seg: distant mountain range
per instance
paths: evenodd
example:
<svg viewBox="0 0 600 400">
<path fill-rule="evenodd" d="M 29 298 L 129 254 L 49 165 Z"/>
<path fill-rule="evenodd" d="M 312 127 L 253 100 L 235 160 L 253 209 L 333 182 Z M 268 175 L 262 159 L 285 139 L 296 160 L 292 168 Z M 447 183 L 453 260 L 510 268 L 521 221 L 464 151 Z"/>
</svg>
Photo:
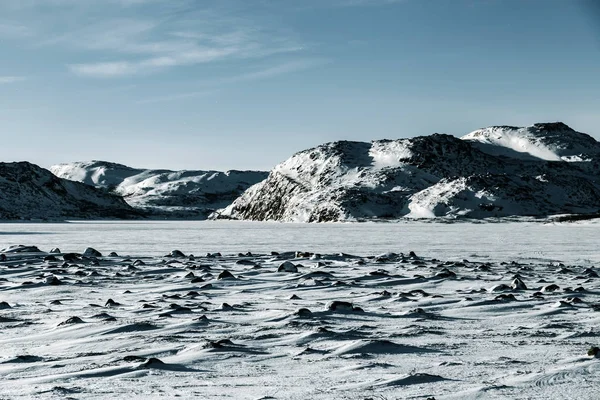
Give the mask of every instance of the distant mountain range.
<svg viewBox="0 0 600 400">
<path fill-rule="evenodd" d="M 461 138 L 440 134 L 403 139 L 366 142 L 341 141 L 325 144 L 295 154 L 268 173 L 259 171 L 180 171 L 139 169 L 103 161 L 77 162 L 52 166 L 51 173 L 29 163 L 0 164 L 0 219 L 36 218 L 52 219 L 87 218 L 133 218 L 269 220 L 291 222 L 353 221 L 410 218 L 476 218 L 518 216 L 547 216 L 559 214 L 592 214 L 600 211 L 600 144 L 591 136 L 575 131 L 561 122 L 536 124 L 528 127 L 495 126 L 474 131 Z"/>
<path fill-rule="evenodd" d="M 47 170 L 26 162 L 0 163 L 0 220 L 34 219 L 49 220 L 78 219 L 120 218 L 128 219 L 142 217 L 141 213 L 130 206 L 119 196 L 110 194 L 104 191 L 85 184 L 58 178 Z"/>
<path fill-rule="evenodd" d="M 269 173 L 258 171 L 181 171 L 138 169 L 119 164 L 102 161 L 92 161 L 90 162 L 77 162 L 52 166 L 50 170 L 58 177 L 80 182 L 100 188 L 123 197 L 128 204 L 152 217 L 206 219 L 211 213 L 230 204 L 251 186 L 265 179 Z"/>
</svg>

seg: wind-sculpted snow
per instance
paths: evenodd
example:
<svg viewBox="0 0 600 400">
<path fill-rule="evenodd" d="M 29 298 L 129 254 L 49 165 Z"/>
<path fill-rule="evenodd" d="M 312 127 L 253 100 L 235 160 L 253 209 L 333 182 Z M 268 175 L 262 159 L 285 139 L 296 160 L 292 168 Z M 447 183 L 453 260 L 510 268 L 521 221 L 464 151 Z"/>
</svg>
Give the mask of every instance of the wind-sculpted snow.
<svg viewBox="0 0 600 400">
<path fill-rule="evenodd" d="M 161 216 L 173 218 L 183 217 L 203 219 L 214 210 L 227 206 L 245 190 L 252 185 L 264 179 L 268 173 L 257 171 L 181 171 L 136 169 L 119 164 L 101 161 L 60 164 L 51 167 L 51 171 L 57 176 L 105 189 L 121 196 L 133 207 Z"/>
<path fill-rule="evenodd" d="M 71 219 L 75 218 L 86 219 L 119 218 L 139 218 L 140 214 L 125 203 L 121 197 L 107 193 L 84 184 L 56 177 L 48 171 L 35 165 L 25 162 L 17 163 L 0 163 L 0 219 L 5 220 L 34 219 Z"/>
<path fill-rule="evenodd" d="M 462 137 L 463 140 L 470 142 L 482 151 L 492 154 L 522 159 L 539 159 L 551 161 L 564 161 L 573 162 L 597 159 L 600 154 L 600 144 L 592 137 L 586 134 L 575 131 L 563 123 L 541 123 L 526 127 L 496 126 L 477 130 Z"/>
<path fill-rule="evenodd" d="M 33 245 L 8 247 L 0 252 L 0 366 L 0 397 L 9 399 L 108 398 L 363 399 L 497 399 L 518 398 L 539 399 L 597 399 L 599 363 L 600 279 L 594 265 L 567 265 L 560 263 L 441 261 L 410 252 L 369 256 L 300 252 L 191 255 L 168 249 L 163 257 L 109 254 L 88 248 L 80 253 L 43 252 Z"/>
<path fill-rule="evenodd" d="M 575 132 L 563 124 L 539 124 L 526 128 L 494 127 L 475 132 L 461 139 L 448 135 L 437 134 L 407 139 L 374 141 L 370 143 L 344 141 L 325 144 L 296 154 L 273 169 L 267 179 L 250 188 L 229 206 L 213 214 L 213 218 L 299 222 L 350 221 L 372 219 L 450 217 L 481 218 L 515 216 L 543 216 L 574 213 L 594 213 L 600 210 L 600 186 L 597 179 L 600 145 L 590 136 Z M 516 142 L 529 144 L 517 152 Z"/>
</svg>

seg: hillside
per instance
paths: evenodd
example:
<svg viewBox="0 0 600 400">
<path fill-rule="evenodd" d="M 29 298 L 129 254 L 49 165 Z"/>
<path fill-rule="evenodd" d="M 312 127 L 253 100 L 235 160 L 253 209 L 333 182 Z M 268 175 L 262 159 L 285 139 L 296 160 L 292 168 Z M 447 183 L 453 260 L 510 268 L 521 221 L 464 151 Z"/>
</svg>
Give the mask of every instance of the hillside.
<svg viewBox="0 0 600 400">
<path fill-rule="evenodd" d="M 84 184 L 56 177 L 49 171 L 28 162 L 0 163 L 0 219 L 7 220 L 34 219 L 53 220 L 69 219 L 134 218 L 140 217 L 140 213 L 131 208 L 122 198 L 94 188 Z"/>
<path fill-rule="evenodd" d="M 138 169 L 119 164 L 102 161 L 93 161 L 89 162 L 78 162 L 56 165 L 49 168 L 56 176 L 101 188 L 123 197 L 128 204 L 137 209 L 166 218 L 194 218 L 203 219 L 217 209 L 227 206 L 249 187 L 266 178 L 267 173 L 258 171 L 182 171 Z"/>
<path fill-rule="evenodd" d="M 600 210 L 600 187 L 597 180 L 600 145 L 591 136 L 576 132 L 562 123 L 548 123 L 525 128 L 493 127 L 476 131 L 460 139 L 453 136 L 437 134 L 406 139 L 359 142 L 338 141 L 299 152 L 273 169 L 267 179 L 253 186 L 227 207 L 216 212 L 211 218 L 302 222 L 345 221 L 407 217 L 421 218 L 444 217 L 480 218 L 514 216 L 541 216 L 570 213 L 591 213 Z"/>
</svg>

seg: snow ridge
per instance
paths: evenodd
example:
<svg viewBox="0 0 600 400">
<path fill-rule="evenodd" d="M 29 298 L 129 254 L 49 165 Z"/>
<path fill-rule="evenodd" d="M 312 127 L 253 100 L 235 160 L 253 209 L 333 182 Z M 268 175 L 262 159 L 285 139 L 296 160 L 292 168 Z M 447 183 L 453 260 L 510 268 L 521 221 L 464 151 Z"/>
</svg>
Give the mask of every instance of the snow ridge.
<svg viewBox="0 0 600 400">
<path fill-rule="evenodd" d="M 494 126 L 474 131 L 462 137 L 463 140 L 471 142 L 482 151 L 492 154 L 525 159 L 540 159 L 550 161 L 583 161 L 598 157 L 600 153 L 600 146 L 594 138 L 586 134 L 575 131 L 563 123 L 539 123 L 528 127 Z"/>
</svg>

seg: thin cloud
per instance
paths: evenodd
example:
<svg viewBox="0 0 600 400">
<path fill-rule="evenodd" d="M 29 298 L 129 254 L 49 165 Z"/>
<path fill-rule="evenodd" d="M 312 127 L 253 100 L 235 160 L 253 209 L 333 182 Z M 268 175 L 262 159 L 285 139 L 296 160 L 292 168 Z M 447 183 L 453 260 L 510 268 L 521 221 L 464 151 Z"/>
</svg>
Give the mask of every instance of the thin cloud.
<svg viewBox="0 0 600 400">
<path fill-rule="evenodd" d="M 225 60 L 260 59 L 283 53 L 297 52 L 305 48 L 287 28 L 261 18 L 255 13 L 247 13 L 247 4 L 236 0 L 206 0 L 201 2 L 194 0 L 108 0 L 100 2 L 96 0 L 0 0 L 0 13 L 12 23 L 16 21 L 19 25 L 3 25 L 0 18 L 0 36 L 3 29 L 15 35 L 28 36 L 29 44 L 39 47 L 55 47 L 73 54 L 70 61 L 64 64 L 68 71 L 80 77 L 97 78 L 114 78 L 155 73 L 183 66 L 197 65 Z M 35 33 L 27 29 L 28 24 L 35 27 Z"/>
<path fill-rule="evenodd" d="M 307 59 L 305 60 L 295 60 L 259 70 L 233 76 L 201 82 L 198 83 L 203 86 L 213 86 L 218 87 L 231 84 L 266 79 L 277 76 L 300 71 L 324 65 L 331 61 L 324 59 Z M 175 101 L 185 99 L 203 97 L 213 94 L 219 91 L 218 89 L 210 90 L 186 92 L 149 98 L 138 101 L 137 104 L 144 104 Z"/>
<path fill-rule="evenodd" d="M 18 76 L 0 76 L 0 85 L 6 84 L 10 84 L 20 82 L 26 80 L 26 77 Z"/>
<path fill-rule="evenodd" d="M 186 99 L 195 98 L 205 97 L 213 94 L 217 92 L 216 90 L 210 90 L 206 91 L 202 91 L 188 92 L 154 97 L 143 99 L 136 102 L 136 104 L 148 104 L 164 102 L 169 102 Z"/>
<path fill-rule="evenodd" d="M 50 0 L 48 4 L 37 0 L 30 0 L 30 7 L 52 5 L 49 18 L 46 14 L 37 17 L 50 19 L 52 24 L 40 29 L 38 45 L 79 50 L 81 60 L 66 64 L 67 69 L 78 76 L 96 78 L 112 78 L 157 72 L 173 68 L 213 62 L 229 59 L 260 59 L 276 54 L 301 51 L 303 47 L 290 33 L 264 23 L 259 24 L 246 14 L 233 12 L 225 6 L 226 2 L 198 2 L 190 0 L 175 0 L 167 2 L 155 0 L 111 0 L 98 7 L 98 2 L 89 0 Z M 64 24 L 56 23 L 56 19 L 64 19 Z"/>
<path fill-rule="evenodd" d="M 107 63 L 83 64 L 76 64 L 68 66 L 71 71 L 77 75 L 82 76 L 86 76 L 98 78 L 110 78 L 133 74 L 136 72 L 136 67 L 130 63 L 126 62 L 105 62 Z"/>
<path fill-rule="evenodd" d="M 241 82 L 265 79 L 281 75 L 300 71 L 324 65 L 330 63 L 330 60 L 324 59 L 307 59 L 303 60 L 297 60 L 284 63 L 256 71 L 254 71 L 238 75 L 204 82 L 205 84 L 218 85 L 232 84 Z"/>
<path fill-rule="evenodd" d="M 10 37 L 18 38 L 29 37 L 33 35 L 33 31 L 28 27 L 24 25 L 6 22 L 0 22 L 0 38 L 12 38 Z"/>
<path fill-rule="evenodd" d="M 69 70 L 77 75 L 95 78 L 111 78 L 135 75 L 142 73 L 150 73 L 173 67 L 201 64 L 218 61 L 230 58 L 263 58 L 277 53 L 292 52 L 300 50 L 300 47 L 265 48 L 259 45 L 252 44 L 248 44 L 242 47 L 233 46 L 206 48 L 194 48 L 180 53 L 170 52 L 150 58 L 143 59 L 136 61 L 122 61 L 91 63 L 74 64 L 68 65 Z"/>
</svg>

